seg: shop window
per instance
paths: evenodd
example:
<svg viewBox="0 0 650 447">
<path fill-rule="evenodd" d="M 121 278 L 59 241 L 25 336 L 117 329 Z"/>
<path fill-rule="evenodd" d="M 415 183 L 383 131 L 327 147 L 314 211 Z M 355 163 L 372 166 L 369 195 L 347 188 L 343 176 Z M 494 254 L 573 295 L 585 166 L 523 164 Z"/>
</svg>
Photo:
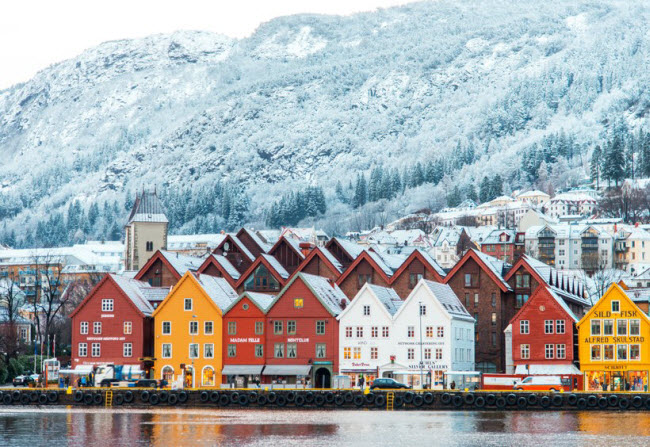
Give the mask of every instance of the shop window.
<svg viewBox="0 0 650 447">
<path fill-rule="evenodd" d="M 256 321 L 255 324 L 255 333 L 256 335 L 260 335 L 264 333 L 264 322 L 262 321 Z"/>
<path fill-rule="evenodd" d="M 344 355 L 344 359 L 347 360 L 351 359 L 351 348 L 349 347 L 344 347 L 343 350 Z"/>
<path fill-rule="evenodd" d="M 297 343 L 287 343 L 286 347 L 287 357 L 288 358 L 297 358 Z"/>
<path fill-rule="evenodd" d="M 601 320 L 591 320 L 591 335 L 593 336 L 597 336 L 601 335 Z"/>
<path fill-rule="evenodd" d="M 282 335 L 283 333 L 283 322 L 281 321 L 276 321 L 278 320 L 274 321 L 274 334 L 277 335 Z"/>
<path fill-rule="evenodd" d="M 617 301 L 613 300 L 612 302 L 611 300 L 611 311 L 614 313 L 619 313 L 620 311 L 620 302 L 616 300 Z"/>
<path fill-rule="evenodd" d="M 171 322 L 169 321 L 163 321 L 162 324 L 162 334 L 165 335 L 170 335 L 171 333 Z"/>
<path fill-rule="evenodd" d="M 359 347 L 354 347 L 353 350 L 354 359 L 361 359 L 361 348 Z"/>
<path fill-rule="evenodd" d="M 632 336 L 639 336 L 640 334 L 640 320 L 636 319 L 638 320 L 629 320 L 629 335 Z"/>
<path fill-rule="evenodd" d="M 522 344 L 521 343 L 520 348 L 521 359 L 529 359 L 530 357 L 530 345 L 528 344 Z"/>
<path fill-rule="evenodd" d="M 603 360 L 607 361 L 611 361 L 615 360 L 614 355 L 614 345 L 610 344 L 605 344 L 607 345 L 603 345 Z"/>
<path fill-rule="evenodd" d="M 208 343 L 204 344 L 204 358 L 214 358 L 214 344 L 212 343 Z"/>
<path fill-rule="evenodd" d="M 296 333 L 296 321 L 292 320 L 288 321 L 287 322 L 287 334 L 290 335 L 295 335 Z"/>
<path fill-rule="evenodd" d="M 173 382 L 173 368 L 169 366 L 164 366 L 161 372 L 161 378 L 169 383 Z"/>
<path fill-rule="evenodd" d="M 255 357 L 260 358 L 264 357 L 263 356 L 263 345 L 261 344 L 256 344 L 255 347 Z"/>
<path fill-rule="evenodd" d="M 633 361 L 637 361 L 640 360 L 640 345 L 636 344 L 633 344 L 629 345 L 629 360 Z"/>
<path fill-rule="evenodd" d="M 410 360 L 414 360 L 415 356 L 415 352 L 414 348 L 408 348 L 407 353 L 407 359 Z"/>
<path fill-rule="evenodd" d="M 213 335 L 213 322 L 211 321 L 207 321 L 205 322 L 204 323 L 204 334 L 207 335 Z"/>
<path fill-rule="evenodd" d="M 594 361 L 600 361 L 601 359 L 601 345 L 592 345 L 591 348 L 591 360 Z"/>
<path fill-rule="evenodd" d="M 274 346 L 274 357 L 277 358 L 284 358 L 284 344 L 282 343 L 275 343 Z"/>
<path fill-rule="evenodd" d="M 609 319 L 605 319 L 604 321 L 603 319 L 603 325 L 602 327 L 604 336 L 613 336 L 614 334 L 614 320 Z"/>
<path fill-rule="evenodd" d="M 552 344 L 545 344 L 545 359 L 553 359 L 554 357 L 554 345 Z"/>
<path fill-rule="evenodd" d="M 326 322 L 323 320 L 320 320 L 316 321 L 316 335 L 324 335 L 325 333 L 325 326 Z"/>
<path fill-rule="evenodd" d="M 545 328 L 545 334 L 553 334 L 553 330 L 554 322 L 553 320 L 545 320 L 544 326 Z"/>
<path fill-rule="evenodd" d="M 433 326 L 427 326 L 426 329 L 426 337 L 429 338 L 433 338 L 434 334 L 434 330 Z"/>
<path fill-rule="evenodd" d="M 317 343 L 316 346 L 316 358 L 326 358 L 326 344 L 322 343 Z"/>
<path fill-rule="evenodd" d="M 617 335 L 620 336 L 627 336 L 627 320 L 626 320 L 621 319 L 617 320 Z"/>
<path fill-rule="evenodd" d="M 556 320 L 556 334 L 564 334 L 565 332 L 565 320 Z"/>
<path fill-rule="evenodd" d="M 374 338 L 378 338 L 378 327 L 374 326 L 372 327 L 371 328 L 371 337 Z"/>
<path fill-rule="evenodd" d="M 370 350 L 370 356 L 371 360 L 377 360 L 378 358 L 378 348 L 376 347 L 371 347 Z"/>
<path fill-rule="evenodd" d="M 527 320 L 521 320 L 520 323 L 520 334 L 529 334 L 529 321 Z"/>
<path fill-rule="evenodd" d="M 205 366 L 202 371 L 202 385 L 207 387 L 216 385 L 215 384 L 215 373 L 214 369 L 210 366 Z"/>
<path fill-rule="evenodd" d="M 168 343 L 164 343 L 163 345 L 162 343 L 162 358 L 171 358 L 172 356 L 172 344 Z"/>
</svg>

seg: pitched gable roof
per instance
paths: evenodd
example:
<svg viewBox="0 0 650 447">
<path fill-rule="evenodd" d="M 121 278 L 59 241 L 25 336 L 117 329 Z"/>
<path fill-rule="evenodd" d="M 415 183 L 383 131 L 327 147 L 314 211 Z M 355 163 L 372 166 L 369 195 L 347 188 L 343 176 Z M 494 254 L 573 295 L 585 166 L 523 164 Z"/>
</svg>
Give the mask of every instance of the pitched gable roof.
<svg viewBox="0 0 650 447">
<path fill-rule="evenodd" d="M 596 311 L 601 301 L 609 297 L 609 295 L 615 292 L 619 292 L 623 299 L 628 301 L 632 306 L 638 308 L 638 307 L 626 292 L 617 283 L 612 283 L 608 289 L 603 295 L 580 320 L 576 325 L 579 326 L 590 319 L 592 314 Z M 644 320 L 650 325 L 650 318 L 639 308 L 639 313 Z"/>
<path fill-rule="evenodd" d="M 410 264 L 417 258 L 425 267 L 428 270 L 433 274 L 436 280 L 441 281 L 445 276 L 445 272 L 442 268 L 428 253 L 416 248 L 402 264 L 400 268 L 393 274 L 392 283 L 393 283 L 405 272 Z"/>
<path fill-rule="evenodd" d="M 136 274 L 134 279 L 141 279 L 145 274 L 157 260 L 161 260 L 166 265 L 178 281 L 186 271 L 197 271 L 205 259 L 187 255 L 185 255 L 175 252 L 171 252 L 164 250 L 158 250 Z"/>
<path fill-rule="evenodd" d="M 366 260 L 388 285 L 390 282 L 390 277 L 394 273 L 393 272 L 376 253 L 365 250 L 364 249 L 349 267 L 344 271 L 337 281 L 337 284 L 341 284 L 351 273 L 359 265 L 362 260 Z M 390 276 L 387 273 L 389 271 Z"/>
<path fill-rule="evenodd" d="M 327 247 L 332 244 L 338 244 L 341 248 L 351 260 L 355 260 L 364 250 L 364 247 L 360 246 L 360 245 L 350 241 L 340 238 L 334 237 L 326 244 L 326 248 Z"/>
<path fill-rule="evenodd" d="M 279 246 L 285 243 L 290 247 L 301 260 L 305 258 L 305 256 L 302 251 L 300 247 L 300 241 L 293 239 L 287 237 L 283 235 L 276 242 L 273 246 L 268 252 L 269 255 L 274 255 L 275 251 L 279 248 Z"/>
<path fill-rule="evenodd" d="M 214 265 L 226 276 L 231 278 L 234 284 L 241 276 L 239 272 L 226 257 L 222 255 L 210 254 L 205 259 L 203 263 L 197 271 L 202 274 L 209 265 Z"/>
<path fill-rule="evenodd" d="M 244 227 L 242 227 L 236 235 L 239 240 L 240 233 L 245 232 L 249 236 L 260 249 L 264 253 L 268 253 L 273 246 L 262 240 L 259 235 L 252 231 Z"/>
<path fill-rule="evenodd" d="M 159 222 L 168 223 L 164 209 L 159 199 L 155 190 L 152 192 L 143 190 L 142 194 L 136 194 L 136 199 L 129 216 L 127 225 L 133 222 Z"/>
<path fill-rule="evenodd" d="M 287 283 L 276 297 L 269 307 L 269 311 L 275 305 L 291 286 L 295 281 L 300 280 L 309 288 L 312 293 L 329 313 L 335 317 L 340 314 L 350 301 L 336 284 L 331 282 L 326 278 L 305 273 L 299 272 Z"/>
<path fill-rule="evenodd" d="M 420 290 L 427 290 L 428 292 L 438 304 L 443 312 L 450 318 L 474 322 L 474 318 L 469 314 L 449 285 L 421 279 L 408 296 L 394 317 L 396 319 L 402 313 L 404 308 L 406 308 L 408 303 L 416 298 Z"/>
<path fill-rule="evenodd" d="M 337 319 L 341 320 L 343 316 L 350 312 L 355 306 L 359 306 L 362 300 L 356 299 L 363 295 L 368 294 L 376 300 L 378 301 L 383 312 L 386 312 L 387 317 L 392 318 L 399 309 L 403 303 L 401 299 L 393 289 L 379 286 L 368 283 L 365 283 L 347 307 L 338 315 Z"/>
<path fill-rule="evenodd" d="M 498 259 L 480 252 L 472 247 L 465 254 L 456 264 L 450 272 L 445 276 L 444 280 L 445 284 L 449 282 L 463 265 L 470 259 L 474 259 L 481 267 L 493 280 L 503 292 L 511 291 L 512 289 L 503 277 L 503 269 L 506 264 Z"/>
<path fill-rule="evenodd" d="M 223 240 L 218 246 L 215 250 L 220 249 L 225 252 L 228 251 L 223 248 L 226 243 L 231 243 L 237 247 L 242 254 L 246 257 L 252 262 L 256 259 L 255 258 L 245 245 L 232 233 L 228 233 Z"/>
<path fill-rule="evenodd" d="M 551 290 L 547 285 L 541 284 L 533 293 L 531 296 L 523 305 L 510 321 L 511 324 L 514 321 L 519 318 L 522 313 L 531 306 L 535 306 L 534 302 L 537 300 L 537 296 L 542 294 L 546 294 L 552 298 L 573 321 L 577 323 L 579 320 L 577 317 L 562 298 Z"/>
<path fill-rule="evenodd" d="M 330 269 L 338 277 L 343 271 L 343 267 L 339 261 L 324 247 L 314 247 L 307 256 L 301 263 L 294 273 L 294 275 L 308 265 L 314 257 L 320 258 Z"/>
<path fill-rule="evenodd" d="M 267 294 L 247 291 L 242 294 L 236 299 L 224 310 L 224 314 L 233 308 L 245 297 L 249 299 L 261 312 L 265 314 L 269 309 L 271 305 L 274 301 L 276 296 Z"/>
<path fill-rule="evenodd" d="M 257 258 L 241 276 L 237 282 L 235 287 L 239 287 L 253 274 L 260 264 L 264 264 L 265 266 L 280 284 L 281 286 L 285 284 L 290 275 L 282 265 L 272 256 L 268 254 L 262 254 Z"/>
</svg>

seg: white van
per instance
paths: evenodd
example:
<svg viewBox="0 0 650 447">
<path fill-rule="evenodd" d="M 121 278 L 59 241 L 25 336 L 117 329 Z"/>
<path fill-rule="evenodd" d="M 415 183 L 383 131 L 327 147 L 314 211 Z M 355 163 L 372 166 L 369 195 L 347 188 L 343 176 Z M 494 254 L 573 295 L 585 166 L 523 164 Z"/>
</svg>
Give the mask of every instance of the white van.
<svg viewBox="0 0 650 447">
<path fill-rule="evenodd" d="M 538 391 L 564 391 L 560 376 L 528 376 L 522 380 L 514 383 L 513 388 L 515 390 Z"/>
</svg>

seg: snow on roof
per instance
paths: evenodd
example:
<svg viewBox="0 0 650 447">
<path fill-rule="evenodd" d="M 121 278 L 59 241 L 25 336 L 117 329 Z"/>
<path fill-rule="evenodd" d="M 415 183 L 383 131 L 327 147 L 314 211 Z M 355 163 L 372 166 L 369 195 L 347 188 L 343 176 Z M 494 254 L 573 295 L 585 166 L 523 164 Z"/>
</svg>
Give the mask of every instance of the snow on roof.
<svg viewBox="0 0 650 447">
<path fill-rule="evenodd" d="M 137 280 L 114 274 L 110 274 L 110 276 L 120 288 L 140 311 L 147 316 L 151 316 L 153 312 L 153 308 L 149 302 L 147 292 L 144 290 L 153 288 L 146 282 Z M 165 296 L 169 290 L 167 288 L 157 288 L 165 291 Z"/>
<path fill-rule="evenodd" d="M 231 263 L 225 256 L 221 255 L 212 254 L 211 257 L 229 274 L 232 279 L 236 280 L 240 278 L 241 274 Z"/>
<path fill-rule="evenodd" d="M 260 248 L 264 253 L 268 253 L 268 251 L 274 246 L 262 240 L 257 233 L 242 226 L 242 230 L 246 232 Z"/>
<path fill-rule="evenodd" d="M 596 199 L 584 193 L 567 192 L 565 193 L 557 194 L 556 196 L 550 199 L 550 202 L 564 201 L 571 202 L 592 202 L 597 203 Z"/>
<path fill-rule="evenodd" d="M 475 249 L 471 249 L 487 266 L 497 277 L 501 282 L 508 290 L 512 290 L 509 284 L 504 280 L 503 272 L 506 264 L 505 262 L 494 257 L 490 256 Z"/>
<path fill-rule="evenodd" d="M 363 247 L 356 243 L 351 241 L 340 238 L 333 238 L 354 260 L 364 251 L 364 247 Z"/>
<path fill-rule="evenodd" d="M 585 305 L 590 306 L 591 302 L 583 297 L 580 293 L 585 288 L 583 281 L 576 275 L 564 270 L 560 271 L 536 259 L 524 254 L 522 258 L 542 279 L 547 288 L 563 298 L 573 300 Z M 572 289 L 574 285 L 578 292 L 576 293 L 561 288 L 557 284 L 565 284 L 568 289 L 570 283 Z M 552 277 L 553 285 L 549 285 Z"/>
<path fill-rule="evenodd" d="M 533 191 L 528 191 L 521 193 L 517 195 L 517 198 L 524 198 L 542 196 L 546 197 L 550 197 L 548 194 L 543 192 L 539 190 L 531 190 Z"/>
<path fill-rule="evenodd" d="M 7 307 L 0 306 L 0 323 L 4 323 L 9 322 L 10 318 L 9 317 L 9 311 Z M 21 314 L 17 314 L 13 316 L 13 322 L 17 324 L 31 324 L 32 322 L 28 319 L 20 315 Z"/>
<path fill-rule="evenodd" d="M 190 271 L 196 271 L 200 267 L 203 262 L 205 258 L 198 257 L 181 254 L 177 252 L 171 252 L 164 250 L 160 250 L 161 255 L 165 258 L 170 265 L 176 270 L 176 272 L 182 276 L 185 272 Z"/>
<path fill-rule="evenodd" d="M 153 191 L 143 191 L 142 194 L 137 194 L 134 204 L 129 217 L 127 226 L 133 222 L 158 222 L 167 223 L 168 221 L 165 215 L 165 212 L 155 190 Z"/>
<path fill-rule="evenodd" d="M 557 292 L 554 288 L 546 286 L 546 289 L 553 298 L 574 321 L 574 322 L 578 322 L 579 320 L 569 307 L 563 298 L 560 297 Z"/>
<path fill-rule="evenodd" d="M 233 241 L 238 247 L 243 254 L 248 257 L 250 261 L 254 261 L 256 259 L 255 258 L 245 245 L 237 238 L 235 234 L 229 234 Z"/>
<path fill-rule="evenodd" d="M 465 308 L 460 301 L 449 285 L 422 279 L 422 282 L 434 296 L 445 310 L 454 318 L 457 318 L 465 320 L 474 321 L 474 319 Z"/>
<path fill-rule="evenodd" d="M 635 289 L 630 289 L 625 291 L 629 298 L 636 303 L 644 302 L 645 303 L 650 302 L 650 288 L 637 288 Z"/>
<path fill-rule="evenodd" d="M 318 247 L 320 248 L 316 248 L 330 261 L 340 274 L 343 272 L 343 268 L 342 264 L 337 260 L 327 248 L 323 247 Z"/>
<path fill-rule="evenodd" d="M 394 272 L 385 262 L 382 257 L 377 252 L 368 250 L 365 250 L 368 255 L 372 258 L 379 267 L 386 275 L 386 276 L 390 277 L 392 276 Z"/>
<path fill-rule="evenodd" d="M 505 243 L 514 243 L 515 239 L 516 231 L 509 229 L 495 229 L 490 232 L 483 240 L 480 244 L 499 244 L 504 242 L 499 239 L 504 232 L 508 237 Z"/>
<path fill-rule="evenodd" d="M 258 234 L 267 241 L 267 243 L 274 245 L 279 239 L 281 232 L 280 230 L 257 230 L 257 234 Z"/>
<path fill-rule="evenodd" d="M 228 308 L 232 302 L 238 298 L 236 291 L 232 288 L 225 278 L 209 276 L 211 275 L 193 274 L 206 293 L 222 311 Z"/>
<path fill-rule="evenodd" d="M 395 290 L 391 288 L 383 287 L 368 283 L 368 287 L 385 307 L 392 317 L 394 316 L 401 306 L 403 302 Z"/>
<path fill-rule="evenodd" d="M 276 296 L 257 292 L 246 292 L 246 295 L 264 312 L 268 311 L 269 308 L 275 299 Z"/>
<path fill-rule="evenodd" d="M 386 264 L 393 272 L 399 269 L 407 258 L 407 256 L 400 254 L 395 254 L 384 251 L 377 250 L 376 251 Z"/>
<path fill-rule="evenodd" d="M 445 271 L 432 256 L 428 253 L 422 250 L 418 249 L 416 249 L 425 259 L 434 269 L 441 277 L 445 277 L 446 276 L 446 272 Z"/>
<path fill-rule="evenodd" d="M 215 248 L 222 242 L 226 235 L 224 234 L 194 234 L 190 235 L 168 235 L 168 249 L 184 249 L 195 248 L 200 245 L 204 246 L 207 248 Z"/>
<path fill-rule="evenodd" d="M 349 302 L 347 297 L 335 283 L 331 283 L 327 278 L 301 272 L 297 275 L 302 278 L 305 283 L 313 292 L 330 312 L 335 316 L 339 314 Z"/>
<path fill-rule="evenodd" d="M 287 279 L 290 275 L 289 274 L 286 270 L 274 256 L 264 253 L 260 255 L 276 270 L 276 271 L 283 279 Z"/>
<path fill-rule="evenodd" d="M 300 247 L 300 241 L 296 239 L 290 238 L 285 235 L 283 237 L 286 242 L 291 245 L 301 258 L 304 259 L 305 257 Z"/>
<path fill-rule="evenodd" d="M 438 247 L 443 245 L 444 241 L 447 241 L 448 244 L 453 246 L 457 245 L 460 238 L 461 232 L 463 230 L 455 227 L 437 227 L 434 231 L 431 237 L 435 238 L 432 245 Z"/>
</svg>

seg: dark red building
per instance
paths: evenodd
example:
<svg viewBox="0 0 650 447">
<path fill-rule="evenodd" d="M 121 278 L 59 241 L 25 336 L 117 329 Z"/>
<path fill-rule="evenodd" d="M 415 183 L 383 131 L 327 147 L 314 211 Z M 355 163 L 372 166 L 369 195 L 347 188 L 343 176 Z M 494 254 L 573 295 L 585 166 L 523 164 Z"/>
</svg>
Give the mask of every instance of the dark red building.
<svg viewBox="0 0 650 447">
<path fill-rule="evenodd" d="M 305 258 L 305 253 L 308 253 L 312 246 L 308 243 L 303 243 L 285 236 L 281 236 L 273 247 L 269 250 L 268 254 L 274 257 L 283 267 L 290 274 L 296 271 Z"/>
<path fill-rule="evenodd" d="M 269 307 L 274 300 L 276 296 L 253 292 L 245 292 L 227 308 L 224 309 L 223 322 L 223 366 L 222 375 L 224 384 L 234 384 L 238 387 L 247 387 L 253 380 L 261 380 L 261 373 L 265 363 L 265 344 L 268 327 L 266 323 L 266 313 Z"/>
<path fill-rule="evenodd" d="M 197 273 L 209 275 L 210 276 L 221 277 L 225 278 L 232 287 L 236 289 L 236 284 L 242 275 L 230 262 L 227 258 L 221 255 L 210 254 L 204 261 L 198 269 Z"/>
<path fill-rule="evenodd" d="M 475 249 L 470 249 L 465 254 L 445 277 L 444 282 L 448 284 L 461 301 L 467 310 L 476 319 L 475 334 L 475 362 L 477 370 L 485 373 L 504 372 L 505 368 L 505 340 L 504 331 L 516 312 L 514 298 L 511 287 L 505 280 L 503 276 L 509 267 L 504 262 L 480 252 Z"/>
<path fill-rule="evenodd" d="M 230 263 L 236 268 L 238 272 L 242 273 L 247 270 L 256 258 L 247 246 L 233 234 L 227 234 L 223 240 L 215 249 L 213 253 L 218 255 L 222 255 L 227 258 Z"/>
<path fill-rule="evenodd" d="M 101 280 L 71 314 L 72 324 L 72 347 L 71 360 L 73 369 L 82 366 L 95 366 L 103 364 L 128 365 L 139 365 L 142 370 L 148 371 L 153 364 L 152 360 L 144 361 L 139 360 L 153 355 L 154 330 L 152 316 L 154 305 L 162 301 L 169 291 L 166 287 L 151 287 L 148 283 L 112 274 L 108 274 Z"/>
<path fill-rule="evenodd" d="M 265 383 L 313 386 L 317 388 L 331 388 L 331 377 L 338 368 L 338 322 L 336 318 L 349 302 L 346 296 L 336 284 L 327 278 L 301 273 L 295 275 L 275 299 L 266 315 L 267 319 L 266 346 L 265 345 L 266 365 L 262 375 Z"/>
<path fill-rule="evenodd" d="M 515 374 L 562 375 L 580 375 L 578 356 L 578 339 L 575 325 L 578 321 L 577 317 L 553 288 L 543 285 L 538 287 L 529 299 L 511 320 L 512 340 L 512 351 Z"/>
<path fill-rule="evenodd" d="M 342 266 L 343 270 L 346 270 L 357 258 L 364 250 L 361 246 L 353 242 L 334 237 L 326 243 L 325 247 L 339 262 Z"/>
<path fill-rule="evenodd" d="M 404 300 L 408 296 L 419 280 L 423 278 L 427 280 L 443 283 L 445 272 L 437 262 L 427 253 L 418 249 L 415 249 L 392 276 L 390 287 Z"/>
<path fill-rule="evenodd" d="M 289 274 L 279 262 L 272 256 L 268 254 L 261 254 L 241 276 L 237 282 L 236 287 L 237 292 L 241 294 L 245 291 L 251 291 L 274 294 L 277 294 L 289 279 Z"/>
<path fill-rule="evenodd" d="M 185 255 L 175 252 L 171 252 L 163 250 L 158 250 L 138 272 L 134 278 L 138 280 L 147 282 L 154 287 L 169 287 L 174 286 L 187 271 L 196 272 L 203 262 L 203 258 Z"/>
<path fill-rule="evenodd" d="M 318 276 L 323 276 L 335 281 L 340 277 L 343 272 L 343 268 L 339 261 L 324 247 L 314 247 L 311 250 L 295 272 L 293 273 L 302 272 L 312 274 Z"/>
<path fill-rule="evenodd" d="M 383 287 L 390 287 L 391 279 L 394 272 L 383 260 L 379 254 L 367 250 L 363 250 L 353 263 L 347 267 L 337 281 L 337 283 L 346 296 L 351 300 L 363 286 L 367 282 Z"/>
</svg>

